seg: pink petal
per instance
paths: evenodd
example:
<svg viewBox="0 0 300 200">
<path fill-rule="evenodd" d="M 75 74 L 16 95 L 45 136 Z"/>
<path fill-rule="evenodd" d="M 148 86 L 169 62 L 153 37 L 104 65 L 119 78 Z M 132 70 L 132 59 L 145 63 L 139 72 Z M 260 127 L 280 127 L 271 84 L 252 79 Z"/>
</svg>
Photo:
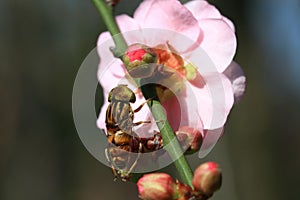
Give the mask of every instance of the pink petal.
<svg viewBox="0 0 300 200">
<path fill-rule="evenodd" d="M 149 45 L 147 46 L 154 47 L 163 44 L 169 43 L 176 51 L 177 52 L 181 54 L 184 53 L 188 53 L 192 51 L 198 47 L 203 39 L 203 35 L 201 30 L 200 32 L 197 39 L 195 41 L 180 33 L 170 30 L 165 29 L 149 28 L 144 28 L 140 30 L 142 32 L 136 32 L 138 31 L 132 32 L 134 31 L 125 33 L 125 38 L 127 38 L 127 33 L 138 35 L 134 37 L 140 37 L 140 41 L 143 40 L 142 44 Z"/>
<path fill-rule="evenodd" d="M 220 128 L 212 130 L 205 130 L 204 132 L 204 136 L 203 141 L 198 155 L 200 159 L 201 158 L 205 157 L 213 148 L 219 139 L 222 135 L 224 130 L 224 127 L 220 127 Z"/>
<path fill-rule="evenodd" d="M 116 16 L 116 21 L 121 31 L 123 36 L 129 46 L 130 45 L 136 43 L 145 43 L 145 40 L 138 24 L 135 20 L 127 15 L 123 14 L 123 15 Z M 115 45 L 109 32 L 105 32 L 101 33 L 98 39 L 97 46 L 98 46 L 98 51 L 99 55 L 101 51 L 105 50 L 107 52 L 111 52 L 110 47 L 115 47 Z M 103 46 L 103 43 L 108 43 L 100 48 L 99 47 L 102 43 Z"/>
<path fill-rule="evenodd" d="M 228 115 L 233 104 L 233 93 L 231 84 L 229 80 L 223 74 L 215 73 L 205 74 L 204 78 L 205 84 L 201 84 L 201 86 L 189 84 L 187 84 L 184 95 L 179 93 L 177 100 L 175 97 L 168 101 L 163 103 L 163 105 L 166 111 L 168 119 L 173 129 L 173 130 L 177 130 L 180 126 L 186 126 L 193 127 L 199 130 L 208 129 L 213 130 L 222 127 L 225 123 Z"/>
<path fill-rule="evenodd" d="M 175 0 L 144 0 L 137 9 L 134 14 L 134 19 L 137 20 L 142 28 L 150 28 L 165 29 L 173 31 L 177 33 L 181 33 L 196 42 L 200 33 L 200 29 L 197 21 L 189 10 L 182 5 L 179 1 Z"/>
<path fill-rule="evenodd" d="M 114 46 L 114 42 L 108 32 L 103 32 L 99 37 L 97 45 L 97 48 L 100 59 L 100 61 L 97 74 L 98 78 L 99 81 L 102 86 L 104 91 L 108 92 L 120 82 L 121 78 L 125 76 L 125 70 L 123 62 L 119 59 L 114 57 L 113 53 L 111 52 L 110 48 Z"/>
<path fill-rule="evenodd" d="M 111 86 L 116 84 L 117 82 L 116 76 L 124 76 L 124 70 L 122 66 L 123 64 L 120 59 L 115 58 L 110 49 L 110 47 L 114 47 L 114 43 L 109 33 L 105 32 L 100 35 L 98 40 L 97 47 L 98 54 L 100 58 L 100 61 L 97 74 L 98 78 L 99 81 L 105 91 L 109 91 L 111 88 L 112 90 Z"/>
<path fill-rule="evenodd" d="M 192 40 L 186 36 L 172 30 L 168 30 L 161 26 L 160 29 L 154 28 L 149 29 L 145 28 L 141 29 L 137 21 L 127 15 L 120 15 L 116 17 L 117 23 L 128 45 L 136 43 L 140 43 L 145 44 L 149 46 L 156 46 L 163 43 L 167 41 L 175 48 L 176 48 L 178 52 L 186 51 L 188 48 L 189 52 L 193 47 L 198 47 L 203 38 L 202 32 L 199 28 L 199 34 L 196 42 Z"/>
<path fill-rule="evenodd" d="M 204 87 L 197 87 L 191 84 L 191 90 L 187 90 L 187 102 L 191 97 L 195 96 L 197 103 L 195 104 L 189 104 L 189 106 L 198 111 L 204 125 L 204 129 L 208 129 L 211 130 L 216 129 L 221 127 L 225 124 L 228 115 L 233 104 L 233 94 L 232 87 L 230 82 L 224 75 L 217 73 L 210 73 L 212 74 L 207 74 L 203 77 L 206 83 Z"/>
<path fill-rule="evenodd" d="M 231 20 L 226 17 L 223 16 L 222 18 L 235 33 L 235 28 L 234 24 Z"/>
<path fill-rule="evenodd" d="M 236 62 L 232 61 L 232 62 L 229 66 L 223 73 L 224 74 L 229 78 L 232 84 L 233 89 L 234 93 L 234 102 L 237 103 L 241 100 L 244 94 L 246 85 L 246 78 L 243 71 L 239 65 Z"/>
<path fill-rule="evenodd" d="M 134 30 L 139 30 L 140 28 L 139 24 L 132 18 L 125 14 L 120 15 L 116 16 L 116 20 L 119 27 L 122 32 L 126 32 Z"/>
<path fill-rule="evenodd" d="M 202 134 L 203 130 L 203 124 L 199 114 L 194 108 L 194 107 L 190 105 L 194 105 L 197 104 L 196 99 L 191 97 L 187 98 L 186 95 L 179 94 L 178 96 L 174 96 L 174 97 L 167 101 L 162 103 L 162 104 L 166 111 L 166 115 L 169 122 L 173 130 L 173 131 L 177 131 L 180 127 L 186 126 L 194 128 L 201 131 Z"/>
<path fill-rule="evenodd" d="M 204 32 L 204 38 L 201 44 L 201 46 L 211 59 L 219 72 L 223 72 L 231 62 L 233 58 L 236 51 L 236 46 L 237 46 L 235 33 L 227 24 L 225 21 L 221 20 L 207 19 L 209 20 L 202 20 L 198 23 L 201 24 L 201 27 Z"/>
<path fill-rule="evenodd" d="M 218 9 L 214 6 L 208 3 L 207 1 L 203 0 L 193 0 L 195 1 L 191 1 L 185 4 L 185 8 L 186 7 L 191 11 L 195 18 L 199 21 L 203 19 L 223 19 L 230 27 L 234 32 L 235 30 L 235 29 L 234 25 L 231 20 L 230 20 L 226 17 L 222 16 Z M 201 28 L 201 25 L 200 26 Z"/>
<path fill-rule="evenodd" d="M 120 82 L 121 78 L 125 76 L 125 72 L 124 69 L 123 64 L 120 59 L 115 59 L 111 61 L 112 62 L 107 65 L 106 66 L 105 58 L 102 57 L 102 60 L 100 57 L 100 63 L 98 69 L 98 79 L 102 87 L 105 92 L 108 92 L 117 85 L 121 83 Z"/>
<path fill-rule="evenodd" d="M 210 4 L 206 1 L 202 0 L 193 0 L 195 1 L 191 1 L 185 4 L 184 6 L 189 9 L 197 20 L 206 19 L 221 19 L 222 17 L 222 16 L 216 7 Z"/>
<path fill-rule="evenodd" d="M 179 103 L 177 98 L 175 97 L 174 97 L 169 100 L 162 103 L 163 106 L 166 112 L 165 113 L 170 124 L 173 130 L 174 131 L 178 130 L 180 126 L 181 120 L 181 108 L 180 103 Z"/>
<path fill-rule="evenodd" d="M 106 50 L 105 54 L 106 52 L 107 54 L 107 50 L 109 50 L 109 45 L 113 45 L 114 47 L 114 44 L 112 40 L 111 41 L 111 36 L 109 32 L 102 32 L 99 37 L 97 41 L 97 51 L 99 55 L 103 50 Z M 105 48 L 107 49 L 104 49 Z"/>
<path fill-rule="evenodd" d="M 105 93 L 104 91 L 104 102 L 101 108 L 101 110 L 99 116 L 97 120 L 97 124 L 98 128 L 102 129 L 106 129 L 105 121 L 106 115 L 106 110 L 109 104 L 108 100 L 107 102 L 108 97 L 108 93 Z"/>
<path fill-rule="evenodd" d="M 119 27 L 122 33 L 122 34 L 126 41 L 128 45 L 130 45 L 136 43 L 140 43 L 145 44 L 145 39 L 142 34 L 142 32 L 138 23 L 135 19 L 132 18 L 127 15 L 123 14 L 116 17 L 116 20 Z"/>
</svg>

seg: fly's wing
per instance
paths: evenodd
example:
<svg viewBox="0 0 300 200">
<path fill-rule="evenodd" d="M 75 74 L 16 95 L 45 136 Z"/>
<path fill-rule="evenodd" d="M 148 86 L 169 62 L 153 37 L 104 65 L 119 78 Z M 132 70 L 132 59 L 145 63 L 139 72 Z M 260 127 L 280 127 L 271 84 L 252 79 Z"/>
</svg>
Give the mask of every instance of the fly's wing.
<svg viewBox="0 0 300 200">
<path fill-rule="evenodd" d="M 120 130 L 130 135 L 132 135 L 132 130 L 133 122 L 131 118 L 129 118 L 122 120 L 119 124 L 119 126 Z"/>
<path fill-rule="evenodd" d="M 115 117 L 114 115 L 115 120 L 118 125 L 119 129 L 125 133 L 132 135 L 133 119 L 133 111 L 129 103 L 120 103 L 115 109 Z"/>
<path fill-rule="evenodd" d="M 129 157 L 127 149 L 124 149 L 120 147 L 114 147 L 112 146 L 108 148 L 108 151 L 111 157 L 112 165 L 116 168 L 114 169 L 120 170 L 124 170 L 127 166 L 128 159 Z"/>
</svg>

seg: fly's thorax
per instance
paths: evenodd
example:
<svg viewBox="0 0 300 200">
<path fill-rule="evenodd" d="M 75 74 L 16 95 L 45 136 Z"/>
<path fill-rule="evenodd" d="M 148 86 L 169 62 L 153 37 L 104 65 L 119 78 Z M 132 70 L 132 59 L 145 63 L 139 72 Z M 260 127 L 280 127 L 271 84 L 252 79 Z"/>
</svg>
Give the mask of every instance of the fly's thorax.
<svg viewBox="0 0 300 200">
<path fill-rule="evenodd" d="M 124 102 L 128 102 L 134 103 L 136 101 L 136 97 L 134 92 L 125 85 L 118 85 L 118 86 L 112 89 L 109 94 L 108 101 L 111 102 L 117 101 Z"/>
</svg>

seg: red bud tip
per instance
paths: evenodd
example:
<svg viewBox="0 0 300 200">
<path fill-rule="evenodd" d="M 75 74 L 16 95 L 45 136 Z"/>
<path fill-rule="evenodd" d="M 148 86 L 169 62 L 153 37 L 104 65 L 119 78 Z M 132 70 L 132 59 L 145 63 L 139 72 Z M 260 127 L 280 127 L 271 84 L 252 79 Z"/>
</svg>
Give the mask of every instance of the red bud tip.
<svg viewBox="0 0 300 200">
<path fill-rule="evenodd" d="M 222 179 L 221 169 L 219 168 L 218 164 L 217 164 L 213 162 L 207 162 L 198 166 L 194 173 L 193 182 L 192 182 L 195 189 L 196 190 L 205 195 L 209 197 L 210 196 L 217 190 L 221 187 Z"/>
<path fill-rule="evenodd" d="M 142 61 L 143 57 L 146 53 L 147 52 L 143 49 L 138 49 L 136 50 L 132 50 L 134 51 L 127 52 L 127 56 L 129 57 L 130 62 L 137 61 Z"/>
<path fill-rule="evenodd" d="M 154 71 L 156 66 L 156 62 L 157 58 L 155 53 L 153 49 L 145 45 L 139 44 L 133 44 L 128 47 L 123 57 L 123 61 L 130 75 L 135 78 L 139 78 L 148 77 L 152 75 Z"/>
</svg>

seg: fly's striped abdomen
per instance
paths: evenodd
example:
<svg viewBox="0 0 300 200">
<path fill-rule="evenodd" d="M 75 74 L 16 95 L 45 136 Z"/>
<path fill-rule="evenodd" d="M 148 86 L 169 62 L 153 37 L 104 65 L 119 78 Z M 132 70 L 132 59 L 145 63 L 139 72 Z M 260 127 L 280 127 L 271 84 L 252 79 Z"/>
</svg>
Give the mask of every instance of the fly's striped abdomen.
<svg viewBox="0 0 300 200">
<path fill-rule="evenodd" d="M 128 118 L 132 119 L 133 115 L 133 112 L 131 107 L 129 103 L 121 102 L 114 102 L 116 103 L 112 103 L 112 115 L 114 118 L 116 123 L 120 124 L 123 120 L 127 120 Z"/>
<path fill-rule="evenodd" d="M 114 136 L 117 131 L 120 130 L 118 126 L 114 121 L 114 118 L 112 116 L 112 104 L 109 104 L 109 105 L 106 112 L 106 120 L 105 120 L 107 132 L 108 140 L 111 142 L 113 142 Z"/>
<path fill-rule="evenodd" d="M 110 132 L 115 132 L 119 130 L 121 130 L 126 133 L 131 135 L 132 133 L 133 119 L 133 111 L 129 103 L 125 102 L 117 101 L 110 103 L 107 109 L 106 116 L 106 125 L 109 133 Z"/>
</svg>

